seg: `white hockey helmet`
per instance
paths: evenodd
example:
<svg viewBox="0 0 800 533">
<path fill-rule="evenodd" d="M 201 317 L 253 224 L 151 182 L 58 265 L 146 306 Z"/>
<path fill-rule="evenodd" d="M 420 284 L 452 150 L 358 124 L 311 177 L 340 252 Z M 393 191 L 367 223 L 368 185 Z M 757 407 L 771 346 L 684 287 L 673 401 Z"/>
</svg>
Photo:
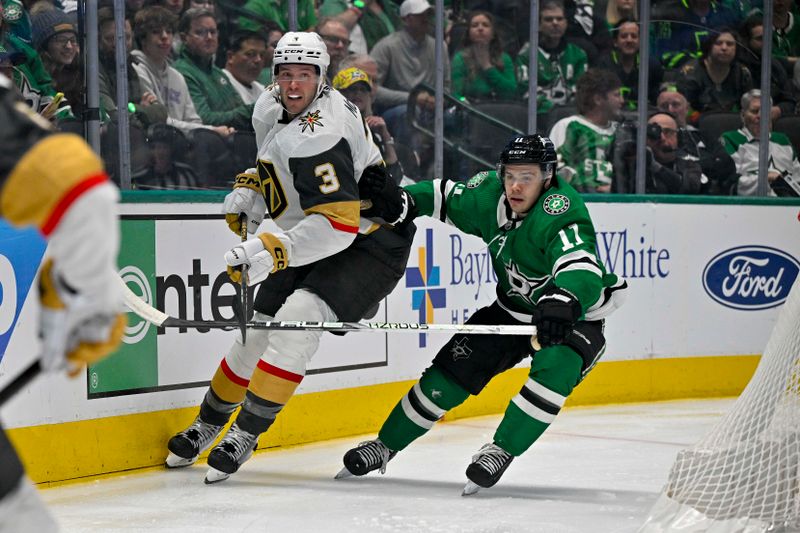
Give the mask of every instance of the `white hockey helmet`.
<svg viewBox="0 0 800 533">
<path fill-rule="evenodd" d="M 320 80 L 320 88 L 325 82 L 326 71 L 330 62 L 330 57 L 327 51 L 327 47 L 321 37 L 316 32 L 287 32 L 281 38 L 275 47 L 273 59 L 273 74 L 277 76 L 280 64 L 308 64 L 318 67 Z"/>
</svg>

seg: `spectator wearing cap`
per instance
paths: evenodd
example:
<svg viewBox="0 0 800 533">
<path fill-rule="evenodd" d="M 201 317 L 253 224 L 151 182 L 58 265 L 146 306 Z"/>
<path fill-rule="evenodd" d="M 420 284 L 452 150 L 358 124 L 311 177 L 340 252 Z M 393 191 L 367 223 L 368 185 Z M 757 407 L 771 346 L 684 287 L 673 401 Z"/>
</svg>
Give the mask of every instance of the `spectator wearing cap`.
<svg viewBox="0 0 800 533">
<path fill-rule="evenodd" d="M 82 68 L 80 62 L 80 46 L 78 42 L 77 31 L 70 17 L 62 11 L 54 8 L 38 13 L 32 17 L 33 39 L 34 48 L 39 52 L 43 64 L 53 80 L 53 86 L 55 90 L 64 94 L 66 98 L 71 104 L 73 113 L 79 114 L 83 105 L 83 81 Z"/>
<path fill-rule="evenodd" d="M 656 103 L 659 110 L 670 113 L 675 119 L 678 127 L 678 148 L 689 155 L 699 160 L 702 172 L 701 183 L 701 193 L 713 195 L 731 195 L 736 182 L 736 170 L 734 162 L 717 139 L 706 139 L 697 128 L 687 122 L 689 114 L 689 103 L 685 97 L 674 84 L 668 82 L 661 85 Z"/>
<path fill-rule="evenodd" d="M 406 101 L 411 90 L 421 83 L 434 87 L 436 78 L 435 41 L 429 32 L 432 19 L 433 9 L 427 0 L 404 0 L 400 7 L 401 28 L 380 40 L 370 53 L 378 65 L 378 83 L 389 89 L 404 92 Z M 406 103 L 383 111 L 383 116 L 390 128 L 404 145 L 412 145 L 412 140 L 406 124 Z M 432 115 L 435 103 L 434 95 L 422 91 L 417 94 L 415 105 Z M 443 61 L 445 90 L 449 92 L 450 80 L 450 69 L 449 58 L 445 54 Z"/>
<path fill-rule="evenodd" d="M 56 93 L 52 79 L 45 67 L 40 56 L 37 51 L 15 35 L 9 33 L 7 24 L 4 19 L 0 16 L 0 43 L 6 50 L 5 68 L 14 84 L 28 105 L 36 112 L 49 119 L 60 119 L 72 117 L 71 108 L 67 100 L 63 99 L 57 105 L 54 100 Z"/>
<path fill-rule="evenodd" d="M 265 37 L 260 33 L 241 30 L 232 35 L 229 48 L 226 53 L 227 58 L 224 73 L 245 104 L 253 104 L 264 90 L 264 85 L 256 81 L 262 69 L 267 51 L 267 43 Z"/>
<path fill-rule="evenodd" d="M 32 43 L 35 49 L 40 52 L 47 52 L 54 56 L 52 60 L 68 63 L 78 54 L 80 50 L 77 40 L 77 34 L 76 29 L 69 16 L 59 9 L 51 8 L 40 12 L 32 17 L 32 23 L 33 39 Z M 50 48 L 51 42 L 55 37 L 60 37 L 56 42 L 58 46 Z"/>
<path fill-rule="evenodd" d="M 404 0 L 400 7 L 400 16 L 402 20 L 402 27 L 378 42 L 370 54 L 378 64 L 379 82 L 386 88 L 409 92 L 421 82 L 434 87 L 436 70 L 435 53 L 435 42 L 429 31 L 432 19 L 433 9 L 427 0 Z M 449 59 L 444 56 L 445 82 L 449 89 L 450 72 Z M 431 96 L 416 103 L 432 109 L 434 104 L 433 97 Z"/>
<path fill-rule="evenodd" d="M 369 128 L 386 164 L 389 175 L 394 179 L 396 183 L 400 184 L 403 177 L 403 170 L 399 162 L 395 146 L 395 142 L 383 118 L 373 114 L 372 107 L 374 96 L 373 83 L 366 72 L 356 67 L 348 67 L 338 72 L 333 78 L 333 87 L 340 92 L 351 102 L 358 107 L 365 122 Z"/>
<path fill-rule="evenodd" d="M 367 73 L 372 83 L 374 96 L 373 103 L 373 112 L 379 114 L 388 109 L 406 103 L 408 99 L 407 92 L 389 89 L 381 85 L 378 81 L 378 66 L 376 61 L 369 54 L 352 54 L 345 59 L 340 66 L 340 70 L 349 67 L 356 67 Z"/>
</svg>

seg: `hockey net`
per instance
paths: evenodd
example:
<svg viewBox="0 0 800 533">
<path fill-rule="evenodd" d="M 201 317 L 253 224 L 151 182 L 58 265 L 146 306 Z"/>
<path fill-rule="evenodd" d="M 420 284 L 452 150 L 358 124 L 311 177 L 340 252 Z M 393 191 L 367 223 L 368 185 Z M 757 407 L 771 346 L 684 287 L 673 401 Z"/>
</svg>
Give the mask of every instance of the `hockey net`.
<svg viewBox="0 0 800 533">
<path fill-rule="evenodd" d="M 766 531 L 777 533 L 800 532 L 800 278 L 797 279 L 785 303 L 753 377 L 731 409 L 700 442 L 678 454 L 663 492 L 639 533 L 681 532 L 751 533 Z"/>
</svg>

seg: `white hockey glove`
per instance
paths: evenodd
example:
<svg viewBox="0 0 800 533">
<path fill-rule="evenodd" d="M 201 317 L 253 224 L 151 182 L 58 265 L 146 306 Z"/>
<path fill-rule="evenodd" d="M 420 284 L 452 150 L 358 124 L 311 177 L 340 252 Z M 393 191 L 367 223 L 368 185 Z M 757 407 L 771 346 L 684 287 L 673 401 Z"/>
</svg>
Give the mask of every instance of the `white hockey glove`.
<svg viewBox="0 0 800 533">
<path fill-rule="evenodd" d="M 118 292 L 113 286 L 95 292 L 95 297 L 75 292 L 63 282 L 53 267 L 53 262 L 49 260 L 42 268 L 40 283 L 41 308 L 39 326 L 39 335 L 42 341 L 41 365 L 45 371 L 60 371 L 66 369 L 71 376 L 78 375 L 85 364 L 92 364 L 104 358 L 115 350 L 121 342 L 127 322 L 126 314 L 119 312 L 121 298 L 117 298 Z"/>
<path fill-rule="evenodd" d="M 243 213 L 247 216 L 248 225 L 247 232 L 254 235 L 264 218 L 266 211 L 266 204 L 260 178 L 252 168 L 246 172 L 237 175 L 233 189 L 225 198 L 223 206 L 226 222 L 232 231 L 238 235 L 241 231 L 241 225 L 240 218 Z"/>
<path fill-rule="evenodd" d="M 247 285 L 252 286 L 265 280 L 270 273 L 288 267 L 288 257 L 284 245 L 275 235 L 268 233 L 262 233 L 256 238 L 248 240 L 234 247 L 225 254 L 225 260 L 228 266 L 227 271 L 232 281 L 239 283 L 241 279 L 242 265 L 247 265 Z"/>
</svg>

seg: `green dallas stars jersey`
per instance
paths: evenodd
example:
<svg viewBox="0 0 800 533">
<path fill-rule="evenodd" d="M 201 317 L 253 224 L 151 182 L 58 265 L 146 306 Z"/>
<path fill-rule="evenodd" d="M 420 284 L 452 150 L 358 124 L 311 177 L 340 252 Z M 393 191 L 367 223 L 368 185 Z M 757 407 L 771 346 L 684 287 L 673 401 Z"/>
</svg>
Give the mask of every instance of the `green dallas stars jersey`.
<svg viewBox="0 0 800 533">
<path fill-rule="evenodd" d="M 558 121 L 551 130 L 550 137 L 556 146 L 560 162 L 559 175 L 570 180 L 570 184 L 577 190 L 581 192 L 599 192 L 598 187 L 606 186 L 610 187 L 613 175 L 613 167 L 609 159 L 609 153 L 614 140 L 614 136 L 617 126 L 616 122 L 609 123 L 608 127 L 602 128 L 592 123 L 581 115 L 575 115 Z"/>
<path fill-rule="evenodd" d="M 622 302 L 621 296 L 626 283 L 613 274 L 608 273 L 596 256 L 595 231 L 586 206 L 575 189 L 559 178 L 553 186 L 546 190 L 525 218 L 520 218 L 508 207 L 502 185 L 495 171 L 479 173 L 465 183 L 437 179 L 408 186 L 406 190 L 412 195 L 421 215 L 431 216 L 481 238 L 488 245 L 494 269 L 498 276 L 497 292 L 499 304 L 520 320 L 525 320 L 546 288 L 555 285 L 573 294 L 580 303 L 587 319 L 594 320 L 605 316 Z"/>
</svg>

